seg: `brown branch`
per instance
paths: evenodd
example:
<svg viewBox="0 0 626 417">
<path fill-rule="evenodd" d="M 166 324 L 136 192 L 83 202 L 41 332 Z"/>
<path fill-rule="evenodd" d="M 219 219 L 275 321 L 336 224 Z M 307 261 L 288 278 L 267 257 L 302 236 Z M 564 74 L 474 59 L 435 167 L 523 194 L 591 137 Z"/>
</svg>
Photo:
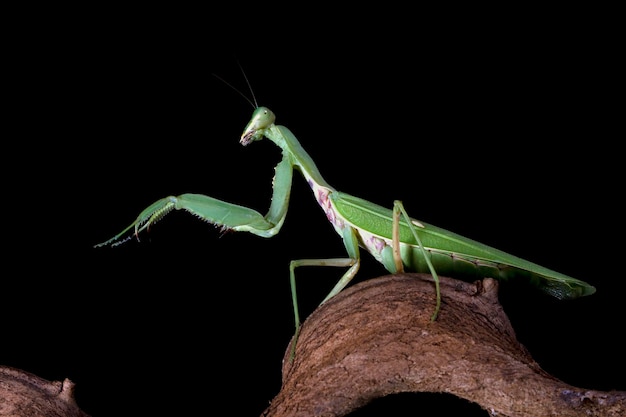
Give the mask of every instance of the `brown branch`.
<svg viewBox="0 0 626 417">
<path fill-rule="evenodd" d="M 626 392 L 602 392 L 578 388 L 567 384 L 543 371 L 517 339 L 509 321 L 498 301 L 496 280 L 488 279 L 472 283 L 441 277 L 442 309 L 436 322 L 429 321 L 434 308 L 434 288 L 431 276 L 419 274 L 387 275 L 365 281 L 346 289 L 312 313 L 302 326 L 293 362 L 289 358 L 291 347 L 287 348 L 283 364 L 283 383 L 280 391 L 262 415 L 266 417 L 327 416 L 343 416 L 376 398 L 395 393 L 412 392 L 450 393 L 478 404 L 493 415 L 513 417 L 540 416 L 588 416 L 620 417 L 626 415 Z"/>
<path fill-rule="evenodd" d="M 74 384 L 66 378 L 63 382 L 57 381 L 51 382 L 21 370 L 9 367 L 0 366 L 0 416 L 25 417 L 89 417 L 89 415 L 80 410 L 74 399 Z"/>
</svg>

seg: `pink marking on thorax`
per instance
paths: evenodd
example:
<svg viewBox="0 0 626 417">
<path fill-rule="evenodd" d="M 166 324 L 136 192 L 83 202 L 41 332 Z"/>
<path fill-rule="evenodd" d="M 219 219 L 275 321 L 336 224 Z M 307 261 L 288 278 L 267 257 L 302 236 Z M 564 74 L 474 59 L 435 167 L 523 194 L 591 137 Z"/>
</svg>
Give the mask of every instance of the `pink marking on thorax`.
<svg viewBox="0 0 626 417">
<path fill-rule="evenodd" d="M 333 226 L 338 234 L 342 235 L 343 230 L 346 226 L 346 223 L 342 216 L 336 211 L 332 204 L 330 197 L 331 190 L 325 187 L 319 185 L 309 178 L 308 183 L 311 188 L 318 203 L 325 213 L 328 220 Z M 391 244 L 389 241 L 373 234 L 360 230 L 355 230 L 363 247 L 378 261 L 382 262 L 382 251 Z"/>
<path fill-rule="evenodd" d="M 320 186 L 313 181 L 309 179 L 308 183 L 311 188 L 318 203 L 323 210 L 326 216 L 329 221 L 336 229 L 341 230 L 345 227 L 345 224 L 341 218 L 337 213 L 332 205 L 329 195 L 331 191 L 328 188 Z"/>
</svg>

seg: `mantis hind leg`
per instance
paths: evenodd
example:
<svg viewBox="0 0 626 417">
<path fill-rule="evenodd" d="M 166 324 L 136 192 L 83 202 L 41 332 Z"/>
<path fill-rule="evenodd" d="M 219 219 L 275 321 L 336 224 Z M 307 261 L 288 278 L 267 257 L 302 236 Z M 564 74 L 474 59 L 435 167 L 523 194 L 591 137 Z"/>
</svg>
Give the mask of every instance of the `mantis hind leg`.
<svg viewBox="0 0 626 417">
<path fill-rule="evenodd" d="M 393 214 L 392 246 L 394 262 L 397 272 L 404 272 L 404 269 L 400 253 L 400 245 L 399 230 L 400 216 L 402 216 L 404 220 L 408 225 L 410 230 L 422 253 L 435 283 L 436 295 L 436 305 L 434 313 L 431 317 L 431 321 L 435 321 L 439 312 L 441 304 L 441 300 L 439 279 L 435 269 L 431 261 L 428 251 L 426 251 L 416 230 L 416 227 L 412 220 L 407 214 L 401 201 L 398 200 L 394 201 Z"/>
</svg>

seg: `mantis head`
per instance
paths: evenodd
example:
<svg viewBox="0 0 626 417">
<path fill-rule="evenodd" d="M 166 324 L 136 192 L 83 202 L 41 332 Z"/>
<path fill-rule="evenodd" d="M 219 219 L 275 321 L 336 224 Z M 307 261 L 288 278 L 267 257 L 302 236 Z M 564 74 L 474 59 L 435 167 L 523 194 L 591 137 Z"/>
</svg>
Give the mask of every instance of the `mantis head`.
<svg viewBox="0 0 626 417">
<path fill-rule="evenodd" d="M 258 107 L 254 112 L 241 137 L 240 142 L 244 147 L 253 141 L 260 140 L 264 135 L 265 129 L 269 128 L 275 122 L 275 116 L 272 111 L 265 107 Z"/>
</svg>

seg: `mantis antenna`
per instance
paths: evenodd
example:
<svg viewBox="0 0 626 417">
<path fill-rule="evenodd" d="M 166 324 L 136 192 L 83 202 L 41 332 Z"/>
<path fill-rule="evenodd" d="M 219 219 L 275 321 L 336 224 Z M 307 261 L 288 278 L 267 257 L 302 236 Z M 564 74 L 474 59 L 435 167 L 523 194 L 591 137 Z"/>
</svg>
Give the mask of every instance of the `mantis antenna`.
<svg viewBox="0 0 626 417">
<path fill-rule="evenodd" d="M 228 82 L 221 77 L 214 73 L 211 74 L 231 88 L 243 97 L 246 101 L 252 105 L 253 109 L 255 109 L 259 106 L 250 83 L 241 64 L 237 61 L 239 67 L 249 89 L 253 99 L 253 101 L 248 98 L 245 94 Z"/>
</svg>

